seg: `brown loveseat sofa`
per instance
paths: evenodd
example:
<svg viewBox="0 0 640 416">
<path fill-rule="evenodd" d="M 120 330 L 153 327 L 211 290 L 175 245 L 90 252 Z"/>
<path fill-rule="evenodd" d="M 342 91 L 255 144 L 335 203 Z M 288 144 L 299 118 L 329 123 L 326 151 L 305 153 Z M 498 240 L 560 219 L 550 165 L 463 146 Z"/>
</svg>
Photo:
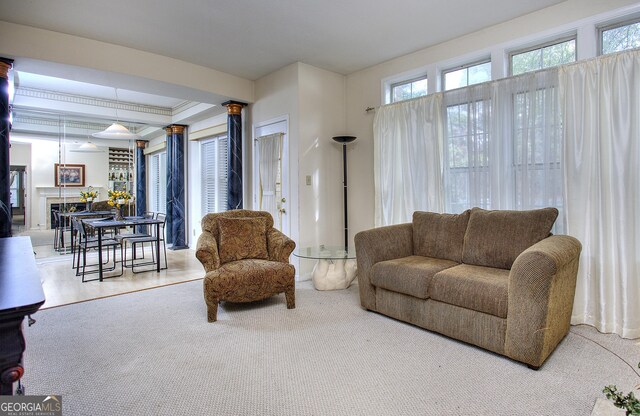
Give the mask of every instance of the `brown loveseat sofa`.
<svg viewBox="0 0 640 416">
<path fill-rule="evenodd" d="M 538 369 L 569 331 L 581 245 L 574 237 L 551 235 L 550 231 L 558 214 L 555 208 L 526 211 L 490 211 L 474 208 L 458 215 L 415 212 L 411 223 L 382 227 L 358 233 L 355 237 L 360 297 L 363 307 L 504 355 Z"/>
</svg>

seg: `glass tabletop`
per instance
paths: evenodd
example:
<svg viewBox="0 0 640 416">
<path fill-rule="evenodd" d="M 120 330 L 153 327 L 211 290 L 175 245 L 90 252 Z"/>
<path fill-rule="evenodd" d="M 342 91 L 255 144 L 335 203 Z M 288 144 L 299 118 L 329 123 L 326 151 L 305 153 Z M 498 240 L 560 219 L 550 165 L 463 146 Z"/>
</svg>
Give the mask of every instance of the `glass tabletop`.
<svg viewBox="0 0 640 416">
<path fill-rule="evenodd" d="M 314 259 L 329 259 L 333 260 L 348 259 L 356 259 L 356 254 L 354 248 L 345 249 L 345 246 L 327 246 L 321 245 L 314 247 L 305 247 L 297 248 L 293 253 L 295 257 Z"/>
</svg>

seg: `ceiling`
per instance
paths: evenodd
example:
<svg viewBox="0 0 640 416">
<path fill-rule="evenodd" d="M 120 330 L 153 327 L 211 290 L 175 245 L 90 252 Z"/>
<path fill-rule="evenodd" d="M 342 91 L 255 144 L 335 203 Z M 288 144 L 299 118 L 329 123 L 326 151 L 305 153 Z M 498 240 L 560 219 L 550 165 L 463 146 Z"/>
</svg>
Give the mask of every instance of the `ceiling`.
<svg viewBox="0 0 640 416">
<path fill-rule="evenodd" d="M 564 0 L 407 0 L 393 1 L 339 0 L 248 0 L 236 1 L 202 0 L 177 1 L 173 0 L 22 0 L 0 2 L 0 20 L 41 28 L 124 46 L 190 62 L 253 80 L 257 79 L 287 65 L 298 61 L 342 74 L 347 74 L 520 16 L 559 3 Z"/>
<path fill-rule="evenodd" d="M 150 52 L 200 65 L 252 80 L 258 79 L 291 63 L 302 62 L 342 74 L 348 74 L 402 55 L 470 33 L 564 1 L 560 0 L 402 0 L 398 1 L 330 0 L 244 0 L 240 1 L 192 0 L 180 2 L 173 0 L 26 0 L 14 1 L 0 0 L 0 20 L 50 30 Z M 177 122 L 184 124 L 225 112 L 216 98 L 194 92 L 189 93 L 191 101 L 135 91 L 135 83 L 116 89 L 111 87 L 61 78 L 56 64 L 22 59 L 15 71 L 14 122 L 12 132 L 53 137 L 60 131 L 57 120 L 75 121 L 76 130 L 68 129 L 68 133 L 79 139 L 117 119 L 129 122 L 129 126 L 149 140 L 162 134 L 162 126 Z"/>
</svg>

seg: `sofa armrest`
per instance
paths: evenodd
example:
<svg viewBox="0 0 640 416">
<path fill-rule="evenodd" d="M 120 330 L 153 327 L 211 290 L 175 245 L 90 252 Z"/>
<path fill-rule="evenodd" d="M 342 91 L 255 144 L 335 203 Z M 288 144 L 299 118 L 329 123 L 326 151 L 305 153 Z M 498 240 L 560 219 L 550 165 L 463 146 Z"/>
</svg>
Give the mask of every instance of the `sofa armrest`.
<svg viewBox="0 0 640 416">
<path fill-rule="evenodd" d="M 357 273 L 361 304 L 365 309 L 375 310 L 376 306 L 375 293 L 375 287 L 371 284 L 370 275 L 371 269 L 375 263 L 387 260 L 409 256 L 413 254 L 413 228 L 411 223 L 402 224 L 376 228 L 360 232 L 355 235 L 355 242 L 357 265 L 358 272 Z"/>
<path fill-rule="evenodd" d="M 550 236 L 527 249 L 517 257 L 511 269 L 509 279 L 507 325 L 505 341 L 505 355 L 536 368 L 540 366 L 568 332 L 572 313 L 581 246 L 578 240 L 569 236 Z"/>
<path fill-rule="evenodd" d="M 278 230 L 273 228 L 267 232 L 267 244 L 269 260 L 285 263 L 289 263 L 289 258 L 296 245 L 294 241 Z"/>
<path fill-rule="evenodd" d="M 204 229 L 198 240 L 196 250 L 196 257 L 202 264 L 207 273 L 220 267 L 220 261 L 216 239 L 213 234 L 205 230 Z"/>
</svg>

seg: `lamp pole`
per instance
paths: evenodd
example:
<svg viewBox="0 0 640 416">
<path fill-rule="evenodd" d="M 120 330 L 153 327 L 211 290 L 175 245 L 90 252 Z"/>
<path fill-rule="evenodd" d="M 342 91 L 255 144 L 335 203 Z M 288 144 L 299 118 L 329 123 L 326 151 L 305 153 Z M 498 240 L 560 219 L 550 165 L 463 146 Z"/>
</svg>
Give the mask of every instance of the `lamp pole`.
<svg viewBox="0 0 640 416">
<path fill-rule="evenodd" d="M 344 216 L 344 246 L 345 250 L 348 250 L 348 198 L 347 173 L 347 151 L 346 147 L 348 143 L 352 142 L 357 138 L 354 136 L 336 136 L 332 139 L 342 145 L 343 161 L 343 194 Z"/>
</svg>

